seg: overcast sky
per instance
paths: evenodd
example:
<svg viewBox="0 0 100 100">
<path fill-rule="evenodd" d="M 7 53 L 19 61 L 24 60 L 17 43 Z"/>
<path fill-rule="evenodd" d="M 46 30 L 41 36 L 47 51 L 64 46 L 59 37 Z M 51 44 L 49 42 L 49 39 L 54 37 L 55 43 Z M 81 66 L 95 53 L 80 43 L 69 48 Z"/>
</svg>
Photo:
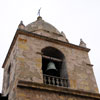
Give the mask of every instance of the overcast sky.
<svg viewBox="0 0 100 100">
<path fill-rule="evenodd" d="M 100 60 L 99 62 L 100 58 L 100 0 L 0 0 L 0 44 L 0 92 L 2 88 L 2 84 L 3 72 L 2 65 L 9 48 L 14 35 L 21 20 L 23 20 L 24 24 L 26 25 L 36 20 L 37 18 L 37 13 L 39 8 L 41 7 L 41 15 L 43 19 L 44 20 L 50 23 L 56 27 L 59 31 L 63 31 L 66 35 L 66 36 L 69 41 L 69 42 L 74 44 L 79 45 L 80 39 L 81 37 L 83 40 L 87 45 L 87 47 L 91 49 L 90 53 L 89 51 L 89 55 L 91 62 L 94 66 L 93 65 L 94 72 L 99 89 L 100 91 Z"/>
</svg>

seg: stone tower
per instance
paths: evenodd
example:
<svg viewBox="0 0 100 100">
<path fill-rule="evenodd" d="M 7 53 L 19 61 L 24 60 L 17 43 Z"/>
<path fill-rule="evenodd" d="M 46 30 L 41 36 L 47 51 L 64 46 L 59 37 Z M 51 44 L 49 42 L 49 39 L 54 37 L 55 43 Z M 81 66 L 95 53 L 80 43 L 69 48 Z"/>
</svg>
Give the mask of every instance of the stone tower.
<svg viewBox="0 0 100 100">
<path fill-rule="evenodd" d="M 55 27 L 50 24 L 46 22 L 39 16 L 36 21 L 31 23 L 26 26 L 24 25 L 22 21 L 19 25 L 11 45 L 3 65 L 4 71 L 3 90 L 2 92 L 3 96 L 9 97 L 8 98 L 8 100 L 100 100 L 100 97 L 97 86 L 93 71 L 93 66 L 90 62 L 88 55 L 88 52 L 91 50 L 86 47 L 86 45 L 81 38 L 81 40 L 79 45 L 71 44 L 66 37 L 63 32 L 60 33 Z"/>
</svg>

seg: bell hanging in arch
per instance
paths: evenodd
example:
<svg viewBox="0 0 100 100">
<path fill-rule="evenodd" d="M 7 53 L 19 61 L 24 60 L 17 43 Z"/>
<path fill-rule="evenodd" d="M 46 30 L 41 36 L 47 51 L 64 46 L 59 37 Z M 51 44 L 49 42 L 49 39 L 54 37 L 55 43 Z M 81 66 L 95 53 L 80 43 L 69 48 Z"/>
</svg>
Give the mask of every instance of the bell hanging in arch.
<svg viewBox="0 0 100 100">
<path fill-rule="evenodd" d="M 57 70 L 54 62 L 49 62 L 46 70 L 46 74 L 55 76 L 56 75 L 58 70 Z"/>
</svg>

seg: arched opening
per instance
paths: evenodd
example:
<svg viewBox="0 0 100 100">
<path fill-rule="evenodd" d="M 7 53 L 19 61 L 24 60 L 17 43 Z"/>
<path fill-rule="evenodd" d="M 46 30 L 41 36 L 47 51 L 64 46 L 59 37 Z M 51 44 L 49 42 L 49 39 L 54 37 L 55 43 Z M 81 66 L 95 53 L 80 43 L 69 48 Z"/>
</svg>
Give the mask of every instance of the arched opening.
<svg viewBox="0 0 100 100">
<path fill-rule="evenodd" d="M 42 68 L 44 79 L 44 83 L 52 85 L 56 85 L 68 87 L 68 80 L 66 67 L 65 62 L 65 58 L 62 52 L 55 48 L 51 47 L 47 47 L 43 49 L 42 49 L 41 53 L 42 51 Z"/>
</svg>

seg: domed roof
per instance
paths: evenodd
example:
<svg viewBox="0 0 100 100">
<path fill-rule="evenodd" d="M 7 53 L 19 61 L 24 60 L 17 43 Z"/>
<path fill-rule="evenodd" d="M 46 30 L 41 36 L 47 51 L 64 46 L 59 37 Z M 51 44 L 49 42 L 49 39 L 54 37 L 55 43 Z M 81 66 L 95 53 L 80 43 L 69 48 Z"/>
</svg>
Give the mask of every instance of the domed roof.
<svg viewBox="0 0 100 100">
<path fill-rule="evenodd" d="M 41 19 L 43 18 L 39 16 L 36 21 L 29 24 L 25 27 L 25 31 L 26 30 L 30 32 L 34 32 L 38 30 L 41 30 L 46 31 L 52 33 L 60 34 L 60 32 L 52 25 L 48 23 Z"/>
</svg>

